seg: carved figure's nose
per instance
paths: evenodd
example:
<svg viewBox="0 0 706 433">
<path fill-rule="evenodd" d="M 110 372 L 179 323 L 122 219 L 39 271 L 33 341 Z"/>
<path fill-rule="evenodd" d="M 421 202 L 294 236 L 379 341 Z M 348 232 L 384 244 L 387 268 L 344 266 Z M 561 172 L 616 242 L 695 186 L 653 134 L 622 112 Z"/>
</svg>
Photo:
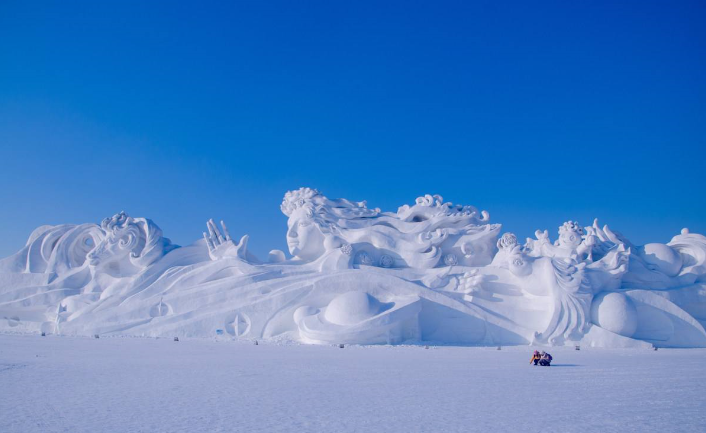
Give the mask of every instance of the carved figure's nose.
<svg viewBox="0 0 706 433">
<path fill-rule="evenodd" d="M 295 227 L 291 227 L 293 228 L 290 228 L 287 234 L 288 237 L 296 238 L 297 237 L 297 233 L 295 229 Z"/>
</svg>

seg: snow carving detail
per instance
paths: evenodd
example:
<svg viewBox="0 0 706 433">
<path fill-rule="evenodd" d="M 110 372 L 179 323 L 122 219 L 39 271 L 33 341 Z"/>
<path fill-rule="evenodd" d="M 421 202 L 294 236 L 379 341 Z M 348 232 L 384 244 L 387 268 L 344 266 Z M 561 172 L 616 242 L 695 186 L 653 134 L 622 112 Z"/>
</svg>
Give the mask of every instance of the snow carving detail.
<svg viewBox="0 0 706 433">
<path fill-rule="evenodd" d="M 355 202 L 343 199 L 329 199 L 315 189 L 303 188 L 286 193 L 280 209 L 288 218 L 287 242 L 291 255 L 306 262 L 319 260 L 344 245 L 350 245 L 353 250 L 364 252 L 370 257 L 371 263 L 378 263 L 383 267 L 396 267 L 432 268 L 443 264 L 442 251 L 463 258 L 461 265 L 482 265 L 489 264 L 495 251 L 495 239 L 501 226 L 488 224 L 488 212 L 480 212 L 472 206 L 461 206 L 443 202 L 442 197 L 428 195 L 418 198 L 414 206 L 401 206 L 396 213 L 382 212 L 378 209 L 368 209 L 365 201 Z M 357 262 L 368 264 L 366 259 Z"/>
<path fill-rule="evenodd" d="M 545 229 L 521 246 L 515 233 L 500 233 L 501 225 L 489 223 L 489 214 L 474 207 L 445 202 L 441 196 L 426 194 L 390 213 L 367 207 L 367 202 L 328 198 L 314 188 L 302 188 L 286 193 L 280 207 L 287 219 L 287 251 L 272 250 L 264 262 L 249 251 L 247 234 L 234 241 L 224 222 L 207 221 L 203 239 L 184 247 L 173 246 L 154 222 L 121 212 L 96 224 L 45 226 L 37 228 L 20 251 L 0 261 L 0 309 L 8 319 L 0 322 L 0 329 L 12 327 L 12 332 L 44 332 L 85 334 L 175 335 L 210 336 L 216 334 L 239 338 L 290 340 L 319 344 L 384 344 L 433 342 L 447 344 L 480 345 L 538 344 L 547 345 L 584 344 L 598 346 L 641 347 L 706 347 L 706 237 L 684 230 L 667 244 L 634 245 L 621 234 L 595 222 L 589 227 L 570 220 L 560 226 L 554 243 Z"/>
<path fill-rule="evenodd" d="M 168 239 L 163 237 L 161 229 L 149 219 L 143 218 L 132 218 L 124 212 L 120 212 L 112 217 L 104 219 L 100 225 L 105 235 L 101 241 L 87 256 L 90 265 L 97 272 L 103 272 L 122 277 L 140 272 L 159 259 L 164 255 L 176 247 Z"/>
</svg>

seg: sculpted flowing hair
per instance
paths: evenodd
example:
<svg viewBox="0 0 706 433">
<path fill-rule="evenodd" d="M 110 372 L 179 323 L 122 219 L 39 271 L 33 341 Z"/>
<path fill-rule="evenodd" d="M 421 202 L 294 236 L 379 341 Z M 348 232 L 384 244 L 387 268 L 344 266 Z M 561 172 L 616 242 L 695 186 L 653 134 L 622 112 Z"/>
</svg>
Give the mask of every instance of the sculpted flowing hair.
<svg viewBox="0 0 706 433">
<path fill-rule="evenodd" d="M 368 209 L 365 201 L 355 202 L 344 199 L 329 199 L 315 189 L 301 188 L 286 193 L 281 206 L 282 212 L 290 218 L 296 210 L 303 209 L 308 218 L 315 223 L 333 245 L 339 244 L 355 253 L 358 264 L 377 264 L 384 267 L 407 266 L 418 268 L 432 268 L 438 265 L 443 257 L 445 265 L 462 264 L 488 264 L 495 251 L 495 245 L 500 226 L 488 224 L 489 216 L 487 212 L 480 212 L 474 207 L 444 203 L 440 195 L 418 197 L 414 206 L 404 205 L 395 212 L 382 212 L 378 209 Z"/>
<path fill-rule="evenodd" d="M 124 212 L 120 212 L 112 217 L 104 219 L 101 223 L 101 228 L 108 234 L 113 234 L 103 242 L 118 242 L 122 248 L 130 250 L 129 257 L 132 264 L 138 267 L 143 268 L 151 264 L 173 249 L 177 248 L 168 238 L 164 238 L 161 230 L 152 220 L 145 218 L 133 218 L 129 216 Z"/>
</svg>

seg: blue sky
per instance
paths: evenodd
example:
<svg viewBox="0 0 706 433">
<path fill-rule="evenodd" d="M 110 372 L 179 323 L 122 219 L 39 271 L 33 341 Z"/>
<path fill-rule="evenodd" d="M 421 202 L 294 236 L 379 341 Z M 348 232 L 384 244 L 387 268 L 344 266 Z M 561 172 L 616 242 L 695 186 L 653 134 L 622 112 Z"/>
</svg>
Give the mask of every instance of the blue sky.
<svg viewBox="0 0 706 433">
<path fill-rule="evenodd" d="M 225 219 L 234 235 L 251 234 L 251 248 L 261 256 L 273 248 L 285 249 L 286 220 L 278 208 L 285 191 L 309 185 L 330 196 L 368 201 L 369 206 L 391 211 L 425 193 L 442 194 L 446 200 L 489 210 L 491 219 L 524 238 L 540 228 L 552 232 L 567 218 L 589 225 L 595 216 L 638 243 L 667 241 L 683 227 L 706 234 L 706 27 L 704 2 L 547 2 L 540 6 L 521 2 L 51 2 L 32 4 L 4 0 L 0 5 L 0 257 L 18 250 L 36 225 L 93 222 L 120 211 L 153 219 L 175 243 L 187 244 L 199 238 L 208 218 Z"/>
</svg>

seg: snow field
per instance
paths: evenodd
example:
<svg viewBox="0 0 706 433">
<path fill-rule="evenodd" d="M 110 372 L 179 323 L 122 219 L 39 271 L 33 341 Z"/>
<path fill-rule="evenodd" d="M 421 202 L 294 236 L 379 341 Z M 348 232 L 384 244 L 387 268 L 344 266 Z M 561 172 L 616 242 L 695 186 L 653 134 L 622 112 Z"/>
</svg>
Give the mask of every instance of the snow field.
<svg viewBox="0 0 706 433">
<path fill-rule="evenodd" d="M 555 364 L 548 368 L 528 365 L 533 347 L 490 348 L 398 346 L 312 346 L 190 339 L 102 338 L 12 335 L 0 335 L 0 432 L 272 432 L 311 431 L 340 432 L 365 431 L 416 432 L 535 432 L 542 431 L 565 432 L 706 432 L 706 349 L 667 350 L 550 348 Z"/>
</svg>

